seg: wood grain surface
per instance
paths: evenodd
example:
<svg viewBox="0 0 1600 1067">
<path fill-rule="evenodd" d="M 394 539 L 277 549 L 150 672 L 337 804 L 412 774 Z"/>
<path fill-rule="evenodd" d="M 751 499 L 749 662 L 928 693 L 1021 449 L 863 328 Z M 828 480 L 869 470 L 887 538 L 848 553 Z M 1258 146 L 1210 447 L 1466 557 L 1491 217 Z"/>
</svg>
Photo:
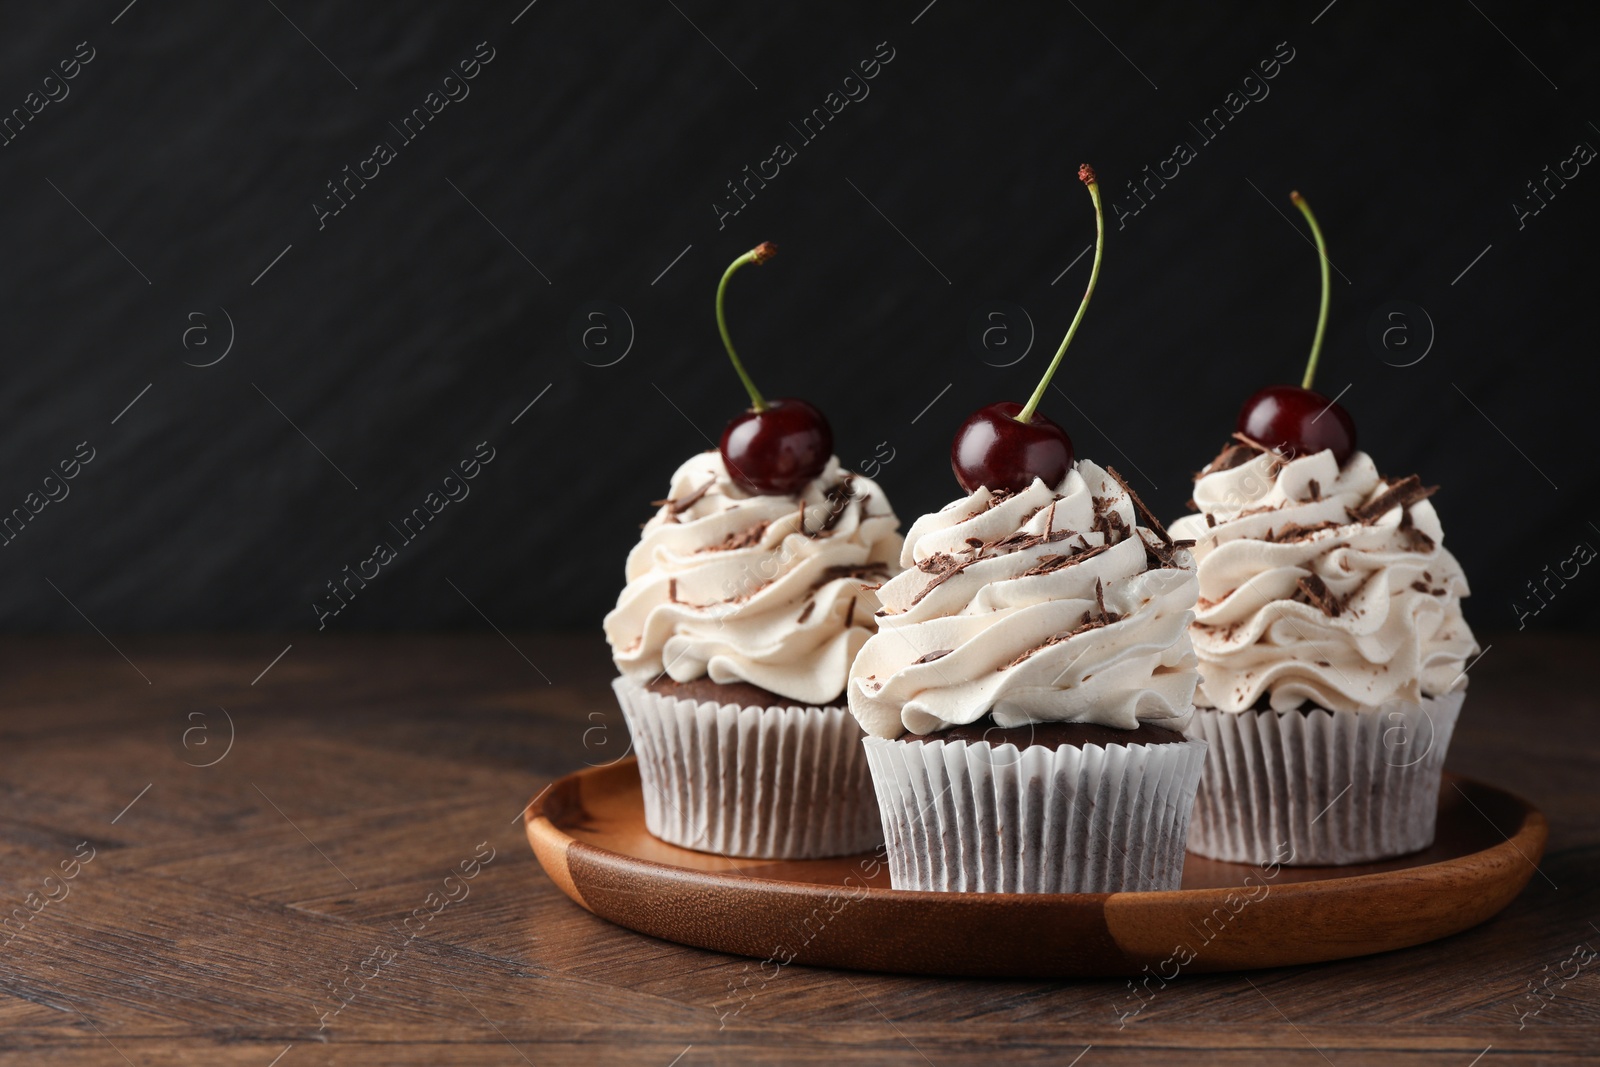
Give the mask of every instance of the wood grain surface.
<svg viewBox="0 0 1600 1067">
<path fill-rule="evenodd" d="M 1011 1062 L 1096 1065 L 1169 1063 L 1478 1065 L 1586 1063 L 1600 1047 L 1600 814 L 1592 640 L 1496 637 L 1479 666 L 1447 766 L 1525 796 L 1550 817 L 1549 849 L 1527 889 L 1496 919 L 1443 941 L 1363 959 L 1240 974 L 1187 974 L 1139 996 L 1122 980 L 990 980 L 914 978 L 768 964 L 659 942 L 605 922 L 569 901 L 538 867 L 522 833 L 522 806 L 558 775 L 623 754 L 627 735 L 609 691 L 610 666 L 599 636 L 122 638 L 118 636 L 0 642 L 0 915 L 0 1063 L 121 1065 L 498 1064 L 964 1064 L 1003 1056 Z"/>
</svg>

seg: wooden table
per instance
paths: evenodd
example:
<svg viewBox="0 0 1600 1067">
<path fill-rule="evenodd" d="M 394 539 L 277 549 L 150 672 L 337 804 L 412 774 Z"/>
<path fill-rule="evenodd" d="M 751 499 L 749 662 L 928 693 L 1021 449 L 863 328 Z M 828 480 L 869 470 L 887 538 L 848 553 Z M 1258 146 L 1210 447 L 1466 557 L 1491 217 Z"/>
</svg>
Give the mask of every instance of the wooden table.
<svg viewBox="0 0 1600 1067">
<path fill-rule="evenodd" d="M 591 917 L 556 891 L 533 860 L 518 823 L 522 805 L 555 775 L 618 755 L 627 735 L 606 683 L 612 671 L 598 636 L 333 637 L 283 636 L 11 639 L 0 642 L 0 893 L 15 918 L 0 939 L 0 1064 L 208 1065 L 433 1064 L 977 1063 L 981 1060 L 1100 1065 L 1170 1063 L 1481 1065 L 1575 1063 L 1600 1051 L 1600 959 L 1574 978 L 1552 980 L 1538 1015 L 1526 994 L 1554 975 L 1582 941 L 1600 947 L 1600 718 L 1592 672 L 1600 641 L 1499 637 L 1480 665 L 1448 765 L 1527 795 L 1551 818 L 1550 851 L 1525 893 L 1494 922 L 1449 940 L 1376 958 L 1247 974 L 1184 977 L 1120 1029 L 1124 982 L 936 980 L 786 967 L 753 997 L 741 991 L 754 963 L 652 940 Z"/>
</svg>

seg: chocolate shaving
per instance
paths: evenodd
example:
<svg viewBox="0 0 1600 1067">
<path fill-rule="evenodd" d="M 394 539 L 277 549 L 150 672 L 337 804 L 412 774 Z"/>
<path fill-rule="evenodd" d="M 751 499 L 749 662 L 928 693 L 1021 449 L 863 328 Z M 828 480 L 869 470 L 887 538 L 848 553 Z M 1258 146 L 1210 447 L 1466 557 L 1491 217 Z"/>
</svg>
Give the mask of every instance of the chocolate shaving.
<svg viewBox="0 0 1600 1067">
<path fill-rule="evenodd" d="M 1277 454 L 1275 450 L 1267 446 L 1263 443 L 1241 432 L 1235 432 L 1230 435 L 1232 439 L 1245 445 L 1259 453 L 1268 453 Z"/>
<path fill-rule="evenodd" d="M 1044 510 L 1044 506 L 1036 507 L 1035 508 L 1020 516 L 1016 519 L 1019 528 L 1025 525 L 1039 513 Z M 1055 501 L 1052 500 L 1052 507 Z"/>
<path fill-rule="evenodd" d="M 853 596 L 847 610 L 847 614 L 844 623 L 844 629 L 850 629 L 853 624 L 853 618 L 858 598 Z"/>
<path fill-rule="evenodd" d="M 668 598 L 670 603 L 678 603 L 677 588 L 677 579 L 673 578 L 669 580 Z"/>
<path fill-rule="evenodd" d="M 1097 577 L 1095 587 L 1095 595 L 1099 618 L 1114 621 L 1116 617 L 1115 613 L 1109 613 L 1105 607 L 1103 581 Z"/>
<path fill-rule="evenodd" d="M 1026 650 L 1001 669 L 1007 669 L 1017 666 L 1039 651 L 1071 639 L 1084 633 L 1104 627 L 1118 619 L 1112 612 L 1110 615 L 1098 618 L 1092 617 L 1072 630 L 1053 635 L 1038 645 Z"/>
<path fill-rule="evenodd" d="M 1182 569 L 1176 557 L 1177 550 L 1192 548 L 1196 542 L 1190 539 L 1169 542 L 1164 544 L 1159 542 L 1153 543 L 1144 537 L 1141 532 L 1140 540 L 1146 551 L 1146 564 L 1148 569 Z"/>
<path fill-rule="evenodd" d="M 1315 501 L 1322 499 L 1321 489 L 1318 480 L 1314 479 L 1308 479 L 1307 487 L 1311 495 L 1310 500 Z"/>
<path fill-rule="evenodd" d="M 1091 529 L 1102 534 L 1107 544 L 1112 544 L 1125 540 L 1129 533 L 1126 523 L 1115 509 L 1110 506 L 1109 502 L 1095 497 L 1093 501 L 1095 516 Z"/>
<path fill-rule="evenodd" d="M 912 604 L 918 603 L 937 587 L 969 566 L 978 561 L 977 557 L 970 560 L 960 562 L 954 561 L 952 557 L 945 556 L 944 558 L 950 560 L 950 565 L 946 568 L 937 572 L 932 579 L 913 599 Z M 937 555 L 924 563 L 931 562 Z M 925 566 L 921 569 L 927 570 Z"/>
<path fill-rule="evenodd" d="M 1330 617 L 1337 617 L 1344 607 L 1339 598 L 1331 597 L 1325 584 L 1319 576 L 1313 574 L 1296 581 L 1297 589 L 1306 598 L 1306 602 L 1317 608 Z"/>
<path fill-rule="evenodd" d="M 948 649 L 934 651 L 926 654 L 913 661 L 913 664 L 922 664 L 934 661 L 950 654 L 954 650 Z"/>
<path fill-rule="evenodd" d="M 1214 515 L 1210 513 L 1206 513 L 1205 517 L 1208 528 L 1213 528 L 1217 525 L 1216 520 Z"/>
<path fill-rule="evenodd" d="M 1229 470 L 1243 465 L 1253 459 L 1257 452 L 1247 445 L 1232 441 L 1225 444 L 1217 456 L 1200 471 L 1193 475 L 1192 480 L 1197 481 L 1207 474 Z"/>
<path fill-rule="evenodd" d="M 981 508 L 967 515 L 965 522 L 985 513 L 1006 500 L 1013 494 L 1007 490 L 989 490 L 990 494 L 989 498 Z"/>
<path fill-rule="evenodd" d="M 1108 550 L 1111 546 L 1106 543 L 1067 554 L 1054 554 L 1042 556 L 1035 565 L 1017 576 L 1018 578 L 1046 574 L 1083 562 Z"/>
<path fill-rule="evenodd" d="M 694 505 L 715 485 L 716 479 L 713 477 L 704 484 L 686 496 L 675 500 L 670 498 L 651 502 L 654 507 L 667 507 L 669 515 L 676 516 Z"/>
<path fill-rule="evenodd" d="M 697 552 L 727 551 L 751 547 L 760 543 L 770 524 L 766 520 L 744 529 L 730 533 L 718 544 L 698 549 Z"/>
<path fill-rule="evenodd" d="M 955 558 L 947 553 L 933 553 L 917 564 L 919 570 L 925 573 L 935 574 L 943 572 L 958 564 Z"/>
<path fill-rule="evenodd" d="M 1105 471 L 1112 476 L 1127 495 L 1131 498 L 1137 513 L 1145 519 L 1147 527 L 1157 534 L 1164 544 L 1171 545 L 1172 539 L 1164 527 L 1136 493 L 1131 488 L 1126 481 L 1113 467 L 1107 466 Z"/>
<path fill-rule="evenodd" d="M 829 567 L 824 570 L 821 577 L 814 583 L 813 589 L 817 589 L 833 581 L 841 579 L 887 579 L 890 571 L 885 563 L 870 563 L 859 565 L 842 565 Z"/>
<path fill-rule="evenodd" d="M 1430 536 L 1415 527 L 1402 527 L 1402 534 L 1405 540 L 1405 550 L 1424 554 L 1432 552 L 1437 545 Z"/>
<path fill-rule="evenodd" d="M 797 624 L 804 624 L 813 612 L 816 605 L 815 599 L 806 601 L 808 602 L 796 620 Z"/>
<path fill-rule="evenodd" d="M 1044 544 L 1054 543 L 1074 536 L 1073 532 L 1064 530 L 1040 534 L 1030 534 L 1023 531 L 1018 531 L 1005 537 L 986 544 L 979 551 L 980 555 L 985 551 L 991 549 L 1003 550 L 998 554 L 1008 554 L 1032 548 Z"/>
<path fill-rule="evenodd" d="M 1224 470 L 1239 466 L 1261 454 L 1267 454 L 1274 457 L 1268 466 L 1267 474 L 1271 476 L 1276 474 L 1288 461 L 1291 457 L 1256 440 L 1240 432 L 1236 432 L 1231 435 L 1233 440 L 1251 451 L 1255 454 L 1246 453 L 1242 455 L 1232 452 L 1239 445 L 1227 445 L 1211 466 L 1201 473 L 1213 473 L 1217 470 Z M 1215 467 L 1216 463 L 1226 458 L 1229 464 L 1224 467 Z"/>
<path fill-rule="evenodd" d="M 1306 541 L 1316 534 L 1329 529 L 1338 529 L 1342 524 L 1332 521 L 1326 521 L 1314 524 L 1305 524 L 1291 523 L 1279 528 L 1267 531 L 1260 539 L 1269 543 L 1282 543 Z"/>
<path fill-rule="evenodd" d="M 1352 520 L 1370 524 L 1395 507 L 1405 509 L 1437 492 L 1438 486 L 1423 486 L 1417 475 L 1413 474 L 1398 481 L 1367 502 L 1348 511 Z"/>
</svg>

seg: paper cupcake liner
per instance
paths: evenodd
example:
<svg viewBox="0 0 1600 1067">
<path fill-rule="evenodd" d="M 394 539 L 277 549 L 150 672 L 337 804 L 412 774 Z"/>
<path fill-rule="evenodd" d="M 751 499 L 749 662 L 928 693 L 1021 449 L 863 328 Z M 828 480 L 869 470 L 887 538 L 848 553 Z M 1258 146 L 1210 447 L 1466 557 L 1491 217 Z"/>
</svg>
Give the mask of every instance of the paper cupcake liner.
<svg viewBox="0 0 1600 1067">
<path fill-rule="evenodd" d="M 1357 712 L 1227 712 L 1197 708 L 1188 734 L 1211 745 L 1197 799 L 1188 848 L 1199 855 L 1232 862 L 1318 866 L 1369 862 L 1422 850 L 1433 843 L 1442 765 L 1464 697 L 1460 692 L 1416 702 L 1396 702 Z"/>
<path fill-rule="evenodd" d="M 619 677 L 613 685 L 630 731 L 642 781 L 647 829 L 656 837 L 682 847 L 734 857 L 804 859 L 870 851 L 882 843 L 882 832 L 858 724 L 844 707 L 747 707 L 700 702 L 655 693 Z"/>
<path fill-rule="evenodd" d="M 895 889 L 983 892 L 1110 892 L 1177 889 L 1181 880 L 1187 827 L 1207 745 L 1197 742 L 1048 748 L 945 741 L 894 741 L 871 737 L 864 742 L 883 821 L 892 884 Z"/>
</svg>

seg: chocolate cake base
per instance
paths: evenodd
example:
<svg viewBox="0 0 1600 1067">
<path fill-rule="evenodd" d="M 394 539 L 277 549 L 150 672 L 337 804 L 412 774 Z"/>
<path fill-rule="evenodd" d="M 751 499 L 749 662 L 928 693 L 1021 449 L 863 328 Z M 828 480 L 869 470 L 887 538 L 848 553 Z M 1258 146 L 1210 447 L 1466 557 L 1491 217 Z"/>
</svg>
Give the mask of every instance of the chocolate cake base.
<svg viewBox="0 0 1600 1067">
<path fill-rule="evenodd" d="M 706 676 L 681 683 L 665 676 L 644 686 L 648 691 L 667 696 L 696 701 L 709 701 L 719 704 L 731 704 L 744 707 L 785 707 L 804 708 L 812 705 L 786 697 L 747 682 L 716 683 Z M 842 706 L 842 698 L 836 698 L 814 706 Z"/>
<path fill-rule="evenodd" d="M 971 723 L 953 726 L 947 730 L 927 735 L 904 733 L 897 740 L 907 742 L 921 740 L 965 741 L 969 743 L 986 742 L 994 746 L 1010 743 L 1020 749 L 1040 745 L 1054 749 L 1066 746 L 1081 748 L 1087 745 L 1173 744 L 1188 740 L 1181 732 L 1144 724 L 1134 729 L 1122 729 L 1095 724 L 1049 722 L 1010 727 L 1000 727 L 991 716 L 987 715 Z"/>
</svg>

